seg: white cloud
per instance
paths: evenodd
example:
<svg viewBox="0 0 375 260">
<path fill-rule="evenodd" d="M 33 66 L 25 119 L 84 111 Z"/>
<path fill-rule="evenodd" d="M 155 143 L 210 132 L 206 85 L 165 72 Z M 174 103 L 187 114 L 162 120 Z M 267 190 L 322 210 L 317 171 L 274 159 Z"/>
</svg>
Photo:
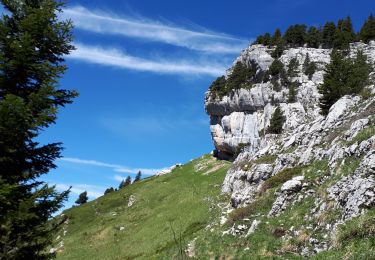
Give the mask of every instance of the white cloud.
<svg viewBox="0 0 375 260">
<path fill-rule="evenodd" d="M 73 20 L 75 27 L 80 29 L 98 33 L 118 35 L 134 38 L 144 39 L 144 40 L 160 42 L 190 49 L 195 50 L 212 53 L 221 53 L 238 54 L 247 45 L 248 41 L 224 34 L 219 33 L 206 30 L 207 29 L 192 30 L 177 26 L 163 23 L 143 18 L 126 17 L 122 17 L 106 12 L 96 10 L 96 11 L 89 10 L 81 6 L 75 6 L 64 10 L 63 18 L 69 18 Z"/>
<path fill-rule="evenodd" d="M 86 45 L 78 43 L 74 45 L 78 48 L 70 54 L 68 58 L 96 64 L 140 71 L 145 71 L 166 74 L 193 74 L 198 75 L 202 74 L 215 76 L 222 75 L 227 67 L 217 62 L 210 62 L 202 63 L 195 61 L 195 62 L 187 60 L 175 60 L 153 59 L 146 59 L 128 55 L 117 49 L 113 48 L 106 48 Z"/>
<path fill-rule="evenodd" d="M 82 184 L 74 184 L 70 185 L 62 183 L 58 183 L 56 184 L 52 184 L 50 185 L 55 185 L 57 190 L 62 191 L 68 190 L 70 187 L 71 185 L 71 190 L 70 188 L 71 194 L 73 194 L 78 195 L 85 191 L 87 191 L 88 196 L 91 200 L 92 199 L 102 196 L 106 188 L 104 187 L 94 185 Z"/>
<path fill-rule="evenodd" d="M 120 165 L 107 163 L 94 160 L 86 160 L 78 158 L 75 158 L 66 157 L 58 159 L 60 161 L 72 163 L 88 165 L 100 167 L 112 168 L 115 172 L 122 173 L 132 173 L 134 174 L 139 172 L 137 171 L 141 171 L 143 175 L 153 175 L 163 169 L 159 169 L 139 168 L 132 168 Z"/>
</svg>

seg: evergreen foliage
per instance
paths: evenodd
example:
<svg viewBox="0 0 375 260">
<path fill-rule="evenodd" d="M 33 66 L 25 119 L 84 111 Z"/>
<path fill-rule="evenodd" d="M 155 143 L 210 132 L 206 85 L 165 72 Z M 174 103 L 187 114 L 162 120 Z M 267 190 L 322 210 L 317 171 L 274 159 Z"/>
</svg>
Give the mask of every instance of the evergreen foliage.
<svg viewBox="0 0 375 260">
<path fill-rule="evenodd" d="M 288 27 L 283 36 L 278 28 L 272 36 L 272 38 L 268 32 L 258 37 L 254 44 L 262 44 L 266 46 L 277 46 L 271 55 L 275 58 L 279 58 L 285 48 L 292 47 L 301 47 L 306 45 L 311 48 L 325 48 L 348 49 L 351 43 L 357 40 L 361 40 L 366 43 L 372 40 L 375 40 L 375 18 L 371 14 L 365 22 L 358 35 L 353 28 L 352 22 L 349 16 L 347 18 L 338 20 L 337 25 L 333 22 L 326 22 L 324 26 L 317 28 L 314 26 L 310 26 L 307 31 L 307 26 L 304 24 L 298 24 Z"/>
<path fill-rule="evenodd" d="M 375 19 L 373 15 L 371 14 L 365 22 L 360 31 L 359 36 L 360 40 L 361 40 L 366 43 L 369 43 L 369 41 L 374 40 L 375 40 Z"/>
<path fill-rule="evenodd" d="M 141 180 L 141 171 L 138 171 L 138 172 L 135 178 L 133 183 L 137 182 Z"/>
<path fill-rule="evenodd" d="M 120 189 L 124 188 L 128 186 L 132 183 L 131 181 L 131 177 L 129 176 L 124 180 L 122 180 L 119 186 L 119 190 Z"/>
<path fill-rule="evenodd" d="M 367 62 L 367 58 L 362 52 L 358 52 L 355 58 L 346 57 L 342 51 L 337 50 L 333 50 L 331 54 L 331 62 L 326 66 L 323 84 L 319 86 L 319 91 L 321 95 L 320 104 L 322 114 L 327 115 L 331 106 L 341 97 L 348 94 L 359 94 L 368 83 L 369 85 L 369 75 L 372 70 L 372 66 Z"/>
<path fill-rule="evenodd" d="M 302 24 L 298 24 L 296 25 L 290 26 L 285 33 L 284 38 L 285 41 L 288 46 L 296 47 L 300 47 L 304 45 L 306 41 L 306 25 Z"/>
<path fill-rule="evenodd" d="M 105 196 L 107 194 L 115 191 L 113 187 L 109 187 L 111 188 L 107 188 L 104 193 Z"/>
<path fill-rule="evenodd" d="M 242 88 L 247 87 L 247 88 L 252 86 L 252 84 L 261 82 L 263 78 L 261 74 L 257 74 L 257 67 L 255 63 L 251 63 L 249 67 L 241 62 L 237 62 L 227 80 L 222 76 L 218 78 L 211 84 L 210 89 L 213 94 L 222 97 L 231 93 L 232 90 L 238 89 Z"/>
<path fill-rule="evenodd" d="M 280 106 L 277 106 L 270 120 L 270 125 L 267 130 L 268 133 L 276 134 L 280 134 L 282 132 L 284 121 L 285 123 L 285 118 L 282 111 L 281 110 Z"/>
<path fill-rule="evenodd" d="M 322 40 L 322 33 L 321 29 L 318 29 L 314 26 L 310 26 L 307 32 L 306 37 L 306 42 L 308 47 L 311 48 L 319 48 L 321 44 Z"/>
<path fill-rule="evenodd" d="M 220 97 L 224 96 L 226 93 L 226 81 L 225 76 L 220 76 L 222 77 L 218 77 L 211 85 L 209 89 L 210 89 L 211 93 L 215 94 L 213 95 L 218 95 Z"/>
<path fill-rule="evenodd" d="M 311 60 L 309 54 L 307 53 L 305 58 L 303 66 L 303 70 L 304 74 L 308 76 L 309 80 L 311 80 L 314 73 L 315 73 L 316 69 L 316 63 L 312 61 Z"/>
<path fill-rule="evenodd" d="M 324 26 L 323 28 L 322 37 L 322 44 L 323 48 L 332 48 L 333 46 L 334 38 L 336 30 L 336 26 L 335 23 L 331 22 L 327 22 Z"/>
<path fill-rule="evenodd" d="M 276 29 L 271 39 L 271 45 L 274 46 L 278 45 L 280 42 L 281 40 L 282 42 L 282 35 L 280 29 L 278 29 L 280 28 Z"/>
<path fill-rule="evenodd" d="M 288 99 L 288 103 L 293 103 L 297 101 L 296 94 L 297 96 L 297 88 L 299 87 L 299 83 L 297 82 L 291 82 L 289 85 Z"/>
<path fill-rule="evenodd" d="M 291 77 L 295 77 L 299 74 L 298 73 L 299 62 L 298 59 L 295 57 L 291 59 L 288 65 L 287 74 L 287 76 L 291 78 Z"/>
<path fill-rule="evenodd" d="M 12 0 L 1 0 L 1 4 L 7 12 L 0 17 L 0 170 L 0 259 L 50 259 L 54 257 L 46 249 L 51 243 L 54 232 L 60 223 L 54 223 L 48 222 L 52 215 L 61 208 L 68 195 L 68 191 L 60 193 L 53 187 L 38 178 L 56 167 L 54 160 L 60 157 L 61 143 L 42 145 L 36 140 L 40 133 L 56 121 L 58 108 L 70 103 L 77 93 L 62 89 L 58 89 L 58 81 L 66 70 L 63 57 L 75 48 L 71 45 L 72 39 L 72 25 L 70 21 L 63 21 L 58 17 L 63 7 L 62 3 L 51 0 L 16 1 Z"/>
<path fill-rule="evenodd" d="M 339 20 L 334 34 L 333 47 L 339 49 L 348 49 L 350 45 L 349 46 L 350 43 L 355 41 L 356 37 L 356 35 L 353 28 L 352 22 L 350 17 L 347 17 L 345 20 L 341 19 Z"/>
<path fill-rule="evenodd" d="M 275 59 L 277 59 L 281 57 L 285 49 L 285 44 L 283 39 L 281 39 L 276 45 L 276 46 L 274 50 L 271 54 L 271 56 Z"/>
<path fill-rule="evenodd" d="M 78 198 L 75 202 L 75 203 L 79 205 L 87 203 L 88 200 L 87 191 L 85 191 L 81 193 Z"/>
</svg>

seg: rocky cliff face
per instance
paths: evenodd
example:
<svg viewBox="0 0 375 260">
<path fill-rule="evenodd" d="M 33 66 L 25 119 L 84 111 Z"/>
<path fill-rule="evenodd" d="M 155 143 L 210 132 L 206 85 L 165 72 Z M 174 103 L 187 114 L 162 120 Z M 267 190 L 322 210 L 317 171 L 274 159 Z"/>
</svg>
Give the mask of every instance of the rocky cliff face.
<svg viewBox="0 0 375 260">
<path fill-rule="evenodd" d="M 206 94 L 205 103 L 206 111 L 210 115 L 211 123 L 211 132 L 215 147 L 224 155 L 230 156 L 236 153 L 237 147 L 241 144 L 248 144 L 247 150 L 254 152 L 265 146 L 265 138 L 259 137 L 264 135 L 263 130 L 269 126 L 270 119 L 276 104 L 280 104 L 282 110 L 287 119 L 283 128 L 286 130 L 292 130 L 304 123 L 313 121 L 320 117 L 318 104 L 319 94 L 316 87 L 323 82 L 324 66 L 330 62 L 330 56 L 331 50 L 327 49 L 302 48 L 291 48 L 285 51 L 280 59 L 286 68 L 292 58 L 296 58 L 299 62 L 298 75 L 291 80 L 301 83 L 297 91 L 297 102 L 293 103 L 288 103 L 288 89 L 284 88 L 280 91 L 274 91 L 271 82 L 255 84 L 251 89 L 242 89 L 234 90 L 230 96 L 225 96 L 221 98 L 215 97 L 209 90 Z M 273 49 L 260 45 L 252 45 L 243 51 L 234 63 L 241 62 L 248 66 L 252 63 L 257 65 L 260 70 L 264 71 L 268 70 L 274 59 L 270 56 Z M 351 45 L 351 54 L 355 55 L 358 50 L 363 50 L 366 55 L 370 58 L 372 62 L 375 60 L 375 41 L 368 44 L 356 43 Z M 310 81 L 302 71 L 302 65 L 308 53 L 311 60 L 317 64 L 317 70 Z M 231 72 L 231 68 L 227 72 L 227 77 Z"/>
<path fill-rule="evenodd" d="M 302 170 L 298 170 L 298 176 L 290 177 L 276 192 L 276 196 L 268 217 L 278 216 L 298 202 L 308 199 L 314 199 L 314 205 L 306 219 L 314 220 L 334 209 L 340 212 L 333 223 L 328 224 L 321 220 L 318 227 L 330 234 L 326 240 L 313 240 L 311 247 L 300 248 L 300 253 L 307 255 L 330 247 L 336 226 L 347 220 L 360 215 L 375 204 L 375 90 L 373 85 L 368 86 L 369 95 L 366 99 L 358 96 L 344 96 L 333 105 L 326 117 L 320 116 L 318 102 L 320 97 L 317 88 L 323 81 L 324 67 L 329 63 L 331 49 L 291 48 L 284 52 L 280 59 L 285 67 L 295 56 L 299 62 L 298 75 L 292 80 L 300 82 L 295 103 L 288 103 L 288 93 L 286 87 L 276 92 L 270 83 L 259 83 L 248 89 L 240 89 L 233 91 L 231 95 L 218 98 L 207 91 L 205 100 L 206 110 L 211 119 L 211 131 L 214 144 L 221 156 L 230 156 L 238 152 L 238 148 L 244 146 L 227 174 L 221 190 L 231 195 L 231 206 L 235 208 L 250 205 L 261 195 L 266 182 L 274 176 L 284 174 L 286 169 L 301 169 L 305 166 L 321 163 L 326 167 L 318 174 Z M 254 45 L 243 51 L 237 60 L 246 64 L 255 63 L 262 70 L 267 70 L 274 59 L 270 55 L 272 49 L 259 45 Z M 282 134 L 278 135 L 265 134 L 265 129 L 269 126 L 271 116 L 278 104 L 286 117 Z M 368 44 L 352 43 L 350 55 L 354 55 L 359 50 L 363 50 L 371 63 L 375 63 L 375 41 Z M 302 71 L 302 65 L 307 54 L 319 67 L 310 80 Z M 237 234 L 247 232 L 243 227 L 236 231 L 234 225 L 230 233 Z M 308 178 L 314 174 L 315 179 Z M 227 76 L 232 72 L 229 68 Z"/>
</svg>

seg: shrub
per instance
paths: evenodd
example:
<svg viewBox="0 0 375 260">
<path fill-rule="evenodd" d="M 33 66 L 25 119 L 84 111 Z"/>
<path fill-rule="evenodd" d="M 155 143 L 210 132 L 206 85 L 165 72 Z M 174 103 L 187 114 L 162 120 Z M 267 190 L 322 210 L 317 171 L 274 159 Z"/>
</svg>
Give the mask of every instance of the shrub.
<svg viewBox="0 0 375 260">
<path fill-rule="evenodd" d="M 311 80 L 313 75 L 316 71 L 316 63 L 310 60 L 310 57 L 308 53 L 307 52 L 303 66 L 303 70 L 304 74 L 308 76 L 309 80 Z"/>
<path fill-rule="evenodd" d="M 291 179 L 295 176 L 301 174 L 303 169 L 307 167 L 305 166 L 297 166 L 297 167 L 285 169 L 273 176 L 266 180 L 262 185 L 260 190 L 260 194 L 266 193 L 265 192 L 269 189 L 274 188 L 282 184 Z"/>
</svg>

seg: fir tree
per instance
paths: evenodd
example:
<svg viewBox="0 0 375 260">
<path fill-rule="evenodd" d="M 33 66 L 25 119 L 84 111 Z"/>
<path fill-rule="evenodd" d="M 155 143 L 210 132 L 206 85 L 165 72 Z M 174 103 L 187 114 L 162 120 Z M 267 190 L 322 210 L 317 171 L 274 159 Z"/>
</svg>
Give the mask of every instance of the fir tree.
<svg viewBox="0 0 375 260">
<path fill-rule="evenodd" d="M 355 58 L 351 60 L 351 63 L 350 76 L 347 83 L 347 87 L 350 94 L 360 94 L 362 90 L 363 90 L 365 86 L 370 84 L 370 80 L 369 76 L 372 71 L 373 71 L 373 67 L 368 61 L 367 56 L 362 52 L 364 51 L 358 51 Z"/>
<path fill-rule="evenodd" d="M 280 29 L 276 29 L 271 39 L 271 45 L 274 46 L 278 45 L 281 40 L 282 42 L 282 35 Z"/>
<path fill-rule="evenodd" d="M 359 36 L 360 40 L 361 40 L 366 43 L 369 43 L 369 41 L 374 40 L 375 40 L 375 19 L 373 15 L 371 14 L 365 22 L 360 31 Z"/>
<path fill-rule="evenodd" d="M 62 89 L 58 89 L 58 81 L 65 71 L 64 56 L 70 53 L 74 48 L 71 44 L 72 40 L 72 25 L 70 21 L 63 21 L 59 17 L 63 7 L 62 3 L 51 0 L 16 1 L 12 0 L 1 0 L 2 6 L 7 10 L 0 18 L 0 170 L 0 259 L 49 259 L 53 256 L 46 249 L 50 246 L 57 223 L 48 222 L 53 214 L 61 208 L 68 195 L 68 191 L 60 193 L 39 178 L 55 167 L 54 160 L 59 157 L 62 148 L 60 143 L 53 143 L 45 145 L 39 144 L 38 135 L 56 120 L 58 108 L 70 103 L 77 93 Z"/>
<path fill-rule="evenodd" d="M 305 58 L 303 66 L 303 70 L 304 74 L 308 76 L 309 80 L 311 80 L 313 75 L 314 74 L 316 70 L 316 66 L 315 62 L 311 61 L 310 58 L 309 53 L 307 53 Z"/>
<path fill-rule="evenodd" d="M 132 177 L 128 176 L 125 181 L 124 186 L 124 187 L 128 186 L 132 183 L 131 178 Z"/>
<path fill-rule="evenodd" d="M 323 28 L 322 35 L 322 44 L 323 48 L 332 48 L 336 29 L 335 23 L 331 22 L 327 22 L 324 26 Z"/>
<path fill-rule="evenodd" d="M 334 34 L 333 47 L 339 49 L 348 49 L 350 45 L 350 43 L 355 41 L 356 35 L 353 28 L 351 19 L 352 18 L 348 17 L 344 20 L 339 20 Z"/>
<path fill-rule="evenodd" d="M 271 56 L 275 59 L 277 59 L 281 57 L 285 49 L 285 44 L 283 39 L 280 39 L 276 45 L 275 49 L 274 50 L 271 54 Z"/>
<path fill-rule="evenodd" d="M 299 62 L 298 59 L 295 57 L 291 59 L 288 65 L 287 74 L 288 78 L 295 77 L 299 74 L 298 73 Z"/>
<path fill-rule="evenodd" d="M 277 106 L 270 120 L 270 125 L 267 130 L 268 133 L 276 134 L 280 134 L 282 132 L 284 121 L 285 123 L 285 118 L 282 111 L 281 110 L 280 106 Z"/>
<path fill-rule="evenodd" d="M 241 62 L 237 62 L 233 69 L 232 73 L 231 74 L 228 78 L 226 82 L 226 85 L 227 91 L 235 89 L 239 89 L 243 87 L 247 84 L 251 84 L 251 79 L 255 76 L 256 70 L 252 68 L 249 68 Z"/>
<path fill-rule="evenodd" d="M 288 28 L 284 35 L 284 39 L 287 45 L 294 47 L 302 46 L 305 44 L 306 36 L 306 25 L 300 24 L 296 24 L 298 25 L 291 26 Z"/>
<path fill-rule="evenodd" d="M 114 188 L 112 187 L 108 188 L 107 188 L 104 193 L 104 195 L 108 194 L 109 193 L 114 192 Z"/>
<path fill-rule="evenodd" d="M 220 97 L 224 96 L 227 92 L 226 85 L 226 80 L 224 76 L 220 76 L 222 77 L 218 77 L 211 85 L 209 89 L 210 89 L 211 93 L 212 93 L 215 95 L 214 97 L 218 96 Z"/>
<path fill-rule="evenodd" d="M 307 32 L 306 37 L 306 42 L 308 47 L 313 48 L 319 48 L 321 44 L 322 40 L 322 34 L 321 30 L 313 26 L 310 26 Z"/>
<path fill-rule="evenodd" d="M 87 191 L 85 191 L 81 193 L 78 198 L 75 202 L 75 203 L 79 205 L 84 204 L 88 201 Z"/>
<path fill-rule="evenodd" d="M 133 182 L 133 183 L 137 182 L 141 180 L 141 171 L 138 171 L 138 172 Z"/>
<path fill-rule="evenodd" d="M 297 88 L 299 87 L 299 83 L 297 82 L 293 82 L 289 84 L 288 101 L 288 103 L 293 103 L 297 101 Z"/>
</svg>

